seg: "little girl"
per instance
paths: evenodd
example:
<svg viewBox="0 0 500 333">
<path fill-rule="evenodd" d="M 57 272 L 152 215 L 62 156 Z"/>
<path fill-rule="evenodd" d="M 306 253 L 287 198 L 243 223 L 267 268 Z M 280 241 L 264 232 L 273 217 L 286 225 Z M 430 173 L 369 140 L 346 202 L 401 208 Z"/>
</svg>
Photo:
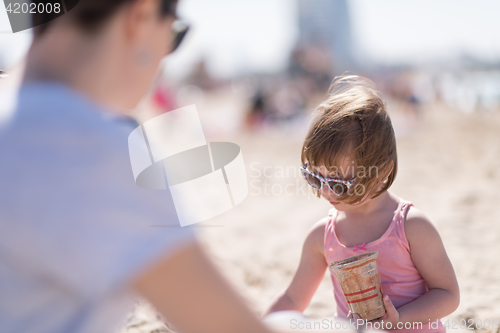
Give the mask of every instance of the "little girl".
<svg viewBox="0 0 500 333">
<path fill-rule="evenodd" d="M 409 202 L 400 198 L 388 190 L 394 181 L 397 171 L 397 156 L 394 130 L 379 91 L 373 81 L 357 76 L 343 76 L 335 79 L 331 86 L 326 100 L 316 109 L 317 115 L 305 139 L 301 155 L 303 175 L 318 197 L 323 197 L 333 205 L 326 217 L 316 223 L 306 237 L 299 266 L 289 286 L 272 304 L 267 313 L 283 310 L 295 310 L 303 312 L 310 302 L 329 265 L 335 261 L 359 254 L 378 251 L 378 266 L 386 314 L 376 321 L 384 324 L 384 329 L 398 329 L 422 332 L 446 332 L 445 328 L 439 319 L 453 312 L 459 305 L 459 288 L 453 268 L 437 231 L 429 219 Z M 358 318 L 356 314 L 351 314 L 345 297 L 335 276 L 331 273 L 337 310 L 336 316 L 342 318 Z"/>
</svg>

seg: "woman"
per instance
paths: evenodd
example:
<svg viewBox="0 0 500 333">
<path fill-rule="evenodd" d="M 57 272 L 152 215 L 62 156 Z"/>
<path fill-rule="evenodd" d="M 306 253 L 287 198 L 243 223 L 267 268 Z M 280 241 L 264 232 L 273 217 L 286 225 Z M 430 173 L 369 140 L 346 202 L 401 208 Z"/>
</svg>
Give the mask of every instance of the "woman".
<svg viewBox="0 0 500 333">
<path fill-rule="evenodd" d="M 136 186 L 131 173 L 127 147 L 128 128 L 114 118 L 136 106 L 148 90 L 162 58 L 172 50 L 176 35 L 172 32 L 176 2 L 169 0 L 80 0 L 79 4 L 67 14 L 36 28 L 33 42 L 27 58 L 25 76 L 19 92 L 15 115 L 0 135 L 0 185 L 0 332 L 112 332 L 120 327 L 138 295 L 147 298 L 179 332 L 240 332 L 268 332 L 216 270 L 189 228 L 150 228 L 156 224 L 178 224 L 169 192 L 144 190 Z M 35 23 L 45 21 L 44 15 L 34 14 Z"/>
</svg>

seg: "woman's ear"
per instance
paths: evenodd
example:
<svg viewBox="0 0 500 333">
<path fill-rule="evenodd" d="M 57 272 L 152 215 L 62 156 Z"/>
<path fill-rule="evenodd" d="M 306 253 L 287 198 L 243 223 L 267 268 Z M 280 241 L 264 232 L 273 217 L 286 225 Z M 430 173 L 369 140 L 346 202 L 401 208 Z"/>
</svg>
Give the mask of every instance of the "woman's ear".
<svg viewBox="0 0 500 333">
<path fill-rule="evenodd" d="M 140 38 L 146 32 L 145 28 L 148 21 L 156 17 L 158 12 L 158 0 L 136 0 L 131 2 L 129 6 L 125 10 L 125 18 L 124 22 L 125 26 L 126 36 L 129 40 L 135 41 Z"/>
</svg>

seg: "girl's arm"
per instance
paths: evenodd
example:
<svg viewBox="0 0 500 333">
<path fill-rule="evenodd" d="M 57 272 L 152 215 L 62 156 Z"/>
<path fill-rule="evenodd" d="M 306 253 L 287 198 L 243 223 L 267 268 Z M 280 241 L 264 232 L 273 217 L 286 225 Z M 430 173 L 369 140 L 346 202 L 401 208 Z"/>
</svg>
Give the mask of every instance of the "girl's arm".
<svg viewBox="0 0 500 333">
<path fill-rule="evenodd" d="M 266 315 L 272 312 L 284 310 L 294 310 L 303 312 L 310 302 L 316 290 L 324 276 L 327 265 L 324 255 L 324 231 L 327 218 L 317 222 L 310 230 L 304 242 L 300 262 L 296 272 L 288 288 L 275 299 L 269 308 L 263 315 Z"/>
<path fill-rule="evenodd" d="M 429 321 L 433 322 L 450 314 L 457 309 L 460 300 L 458 283 L 451 263 L 447 255 L 441 239 L 436 229 L 431 223 L 428 218 L 413 206 L 408 213 L 405 223 L 405 232 L 410 248 L 410 255 L 415 266 L 427 284 L 429 291 L 420 297 L 409 303 L 397 309 L 397 313 L 392 312 L 398 317 L 395 321 L 404 322 L 420 322 L 427 326 Z"/>
</svg>

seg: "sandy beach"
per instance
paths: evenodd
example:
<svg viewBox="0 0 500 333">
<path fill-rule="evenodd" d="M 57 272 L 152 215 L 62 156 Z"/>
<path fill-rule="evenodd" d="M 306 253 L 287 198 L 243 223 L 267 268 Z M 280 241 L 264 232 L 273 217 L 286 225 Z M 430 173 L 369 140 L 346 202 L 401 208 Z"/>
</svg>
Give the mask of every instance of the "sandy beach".
<svg viewBox="0 0 500 333">
<path fill-rule="evenodd" d="M 481 331 L 498 333 L 498 329 L 486 328 L 486 323 L 500 322 L 500 267 L 497 262 L 500 251 L 500 156 L 500 112 L 462 114 L 439 103 L 421 107 L 419 113 L 410 118 L 397 113 L 391 113 L 398 140 L 399 172 L 391 191 L 397 195 L 412 202 L 430 218 L 440 233 L 459 280 L 461 292 L 461 304 L 455 312 L 443 320 L 451 325 L 462 319 L 471 319 L 467 325 L 475 323 Z M 284 128 L 268 128 L 257 131 L 208 131 L 207 139 L 214 141 L 230 141 L 241 145 L 249 183 L 249 196 L 234 209 L 197 225 L 201 240 L 227 278 L 242 295 L 259 316 L 276 295 L 288 285 L 299 262 L 302 243 L 309 228 L 319 219 L 326 215 L 331 206 L 326 200 L 314 197 L 299 174 L 300 152 L 306 124 L 310 118 L 306 117 L 296 125 Z M 147 303 L 140 302 L 122 332 L 170 332 Z M 335 313 L 335 305 L 330 277 L 328 272 L 304 314 L 314 318 L 329 317 Z M 198 108 L 203 123 L 213 115 L 210 102 Z M 451 331 L 466 331 L 457 324 Z"/>
</svg>

